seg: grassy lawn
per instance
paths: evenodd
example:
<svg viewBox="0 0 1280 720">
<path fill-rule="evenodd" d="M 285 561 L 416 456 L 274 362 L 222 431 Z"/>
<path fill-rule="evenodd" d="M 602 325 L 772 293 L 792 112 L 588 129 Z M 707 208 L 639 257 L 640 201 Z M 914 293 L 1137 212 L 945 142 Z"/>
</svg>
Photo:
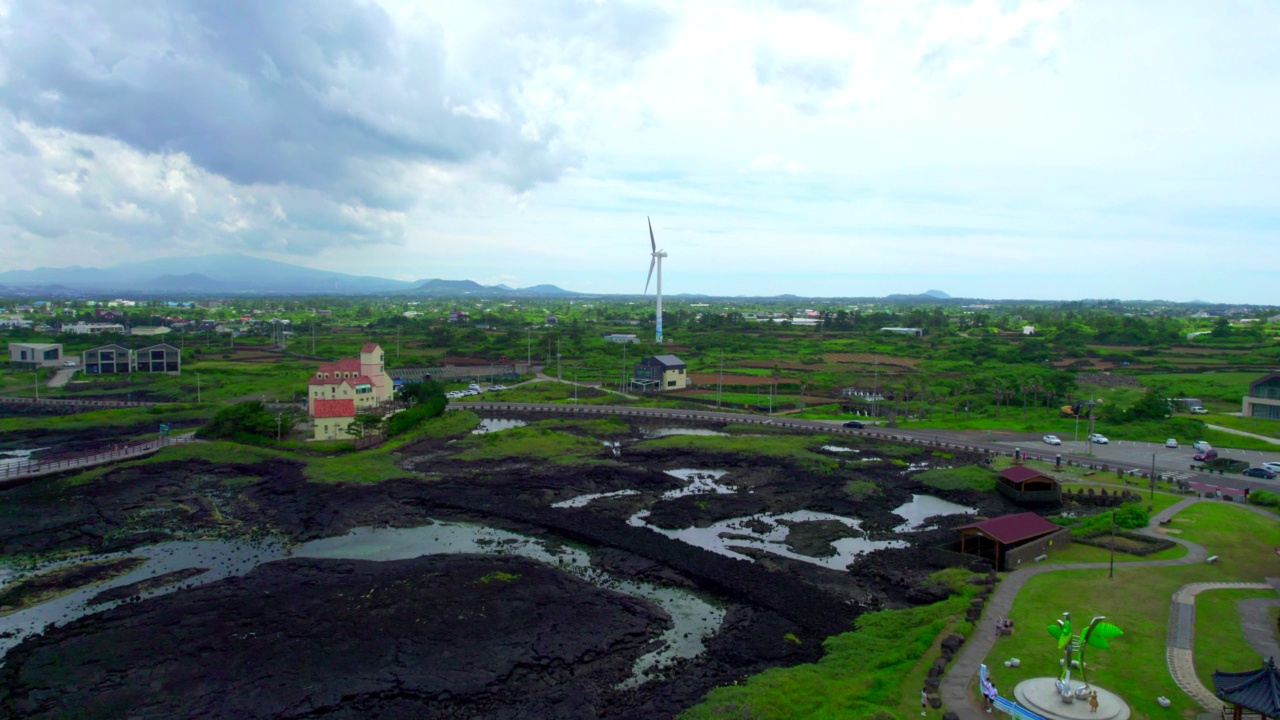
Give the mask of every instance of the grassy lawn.
<svg viewBox="0 0 1280 720">
<path fill-rule="evenodd" d="M 1240 417 L 1232 415 L 1218 414 L 1203 415 L 1199 417 L 1207 423 L 1274 438 L 1280 443 L 1280 422 L 1249 417 Z M 1272 449 L 1280 449 L 1280 445 L 1272 444 Z"/>
<path fill-rule="evenodd" d="M 1167 718 L 1171 711 L 1181 718 L 1193 718 L 1199 708 L 1172 681 L 1164 658 L 1170 596 L 1181 586 L 1193 582 L 1222 581 L 1258 582 L 1275 567 L 1274 547 L 1280 546 L 1280 524 L 1237 506 L 1224 503 L 1199 502 L 1175 516 L 1171 529 L 1183 538 L 1205 545 L 1211 554 L 1221 554 L 1220 563 L 1160 568 L 1128 568 L 1118 563 L 1115 578 L 1108 578 L 1108 570 L 1068 570 L 1031 577 L 1018 595 L 1010 615 L 1020 630 L 1013 636 L 1000 638 L 986 661 L 1004 692 L 1023 679 L 1056 674 L 1058 655 L 1054 642 L 1042 629 L 1069 609 L 1077 624 L 1102 614 L 1126 631 L 1108 650 L 1091 649 L 1088 658 L 1092 681 L 1123 696 L 1131 705 L 1134 719 Z M 1229 659 L 1230 648 L 1196 644 L 1204 663 L 1224 668 Z M 1161 709 L 1154 698 L 1162 694 L 1174 702 L 1169 710 Z M 1013 656 L 1022 659 L 1021 668 L 1003 668 L 1003 661 Z"/>
<path fill-rule="evenodd" d="M 1050 552 L 1048 562 L 1055 563 L 1085 563 L 1108 562 L 1111 557 L 1110 551 L 1106 549 L 1077 543 L 1073 543 L 1064 548 Z M 1173 559 L 1184 556 L 1187 550 L 1181 545 L 1146 556 L 1137 556 L 1117 551 L 1114 557 L 1116 563 L 1150 560 L 1160 560 Z"/>
<path fill-rule="evenodd" d="M 797 463 L 817 472 L 831 473 L 839 467 L 839 459 L 815 450 L 823 444 L 841 444 L 842 439 L 818 435 L 773 435 L 753 437 L 739 436 L 718 437 L 707 436 L 674 435 L 645 441 L 636 445 L 636 449 L 659 448 L 672 448 L 711 453 L 732 453 L 755 457 L 768 457 L 786 460 Z M 857 458 L 846 458 L 851 461 Z"/>
<path fill-rule="evenodd" d="M 916 608 L 868 613 L 858 618 L 855 630 L 828 638 L 824 643 L 826 654 L 819 662 L 769 670 L 733 685 L 717 688 L 680 716 L 683 720 L 744 719 L 761 720 L 892 717 L 906 717 L 919 712 L 919 692 L 930 664 L 937 655 L 939 638 L 953 631 L 967 636 L 973 627 L 963 621 L 964 610 L 976 587 L 964 584 L 963 572 L 947 571 L 936 576 L 951 584 L 960 593 L 944 601 Z M 787 638 L 776 638 L 777 642 L 789 642 Z"/>
<path fill-rule="evenodd" d="M 510 458 L 534 459 L 557 464 L 585 464 L 604 460 L 605 450 L 599 440 L 540 427 L 518 427 L 498 432 L 467 436 L 459 440 L 457 444 L 462 450 L 455 457 L 460 460 L 474 461 Z"/>
<path fill-rule="evenodd" d="M 970 489 L 986 492 L 991 492 L 995 490 L 996 480 L 996 474 L 989 470 L 975 465 L 970 465 L 954 468 L 938 468 L 919 473 L 913 477 L 930 487 L 943 490 Z"/>
<path fill-rule="evenodd" d="M 194 405 L 178 404 L 152 407 L 138 407 L 106 409 L 66 415 L 13 417 L 0 419 L 0 432 L 25 429 L 76 430 L 106 426 L 145 424 L 194 419 L 203 420 L 212 417 L 215 409 L 211 407 L 204 408 Z"/>
<path fill-rule="evenodd" d="M 1248 645 L 1241 626 L 1238 605 L 1239 600 L 1258 597 L 1271 598 L 1277 597 L 1275 590 L 1236 590 L 1223 589 L 1200 592 L 1196 599 L 1195 622 L 1195 657 L 1196 674 L 1207 688 L 1212 688 L 1212 673 L 1216 670 L 1233 671 L 1257 669 L 1263 659 Z"/>
</svg>

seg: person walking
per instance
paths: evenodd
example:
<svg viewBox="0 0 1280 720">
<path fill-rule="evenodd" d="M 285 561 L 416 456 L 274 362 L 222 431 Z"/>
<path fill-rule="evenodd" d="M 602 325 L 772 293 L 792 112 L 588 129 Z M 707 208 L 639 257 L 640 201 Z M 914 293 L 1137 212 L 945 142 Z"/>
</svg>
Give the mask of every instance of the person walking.
<svg viewBox="0 0 1280 720">
<path fill-rule="evenodd" d="M 921 695 L 921 716 L 926 716 L 927 714 L 928 699 L 927 688 L 923 688 Z"/>
</svg>

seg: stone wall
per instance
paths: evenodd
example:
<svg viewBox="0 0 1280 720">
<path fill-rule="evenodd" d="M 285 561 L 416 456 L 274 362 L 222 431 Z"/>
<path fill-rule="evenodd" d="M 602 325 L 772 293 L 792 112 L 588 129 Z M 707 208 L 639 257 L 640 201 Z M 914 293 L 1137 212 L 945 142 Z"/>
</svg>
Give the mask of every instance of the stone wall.
<svg viewBox="0 0 1280 720">
<path fill-rule="evenodd" d="M 1053 550 L 1068 546 L 1072 540 L 1070 530 L 1064 527 L 1048 535 L 1018 546 L 1006 552 L 1002 558 L 1003 570 L 1012 571 L 1024 565 L 1034 565 L 1036 556 L 1051 554 Z"/>
</svg>

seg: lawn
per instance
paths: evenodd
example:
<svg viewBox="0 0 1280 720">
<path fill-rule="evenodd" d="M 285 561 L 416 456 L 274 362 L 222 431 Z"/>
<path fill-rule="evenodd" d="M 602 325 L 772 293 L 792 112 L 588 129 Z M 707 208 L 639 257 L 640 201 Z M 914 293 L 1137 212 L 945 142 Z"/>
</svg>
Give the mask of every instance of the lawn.
<svg viewBox="0 0 1280 720">
<path fill-rule="evenodd" d="M 517 458 L 559 464 L 586 464 L 602 461 L 606 452 L 600 441 L 595 439 L 553 430 L 549 428 L 532 426 L 515 428 L 498 432 L 467 436 L 459 440 L 456 446 L 462 450 L 455 455 L 455 459 L 467 461 L 493 460 L 507 458 Z"/>
<path fill-rule="evenodd" d="M 685 449 L 708 453 L 732 453 L 755 457 L 767 457 L 795 462 L 816 472 L 831 473 L 838 468 L 840 459 L 815 450 L 822 445 L 845 442 L 841 439 L 819 435 L 778 435 L 750 437 L 744 436 L 730 436 L 726 437 L 708 436 L 674 435 L 644 441 L 635 445 L 636 449 L 661 448 Z"/>
<path fill-rule="evenodd" d="M 1085 563 L 1108 562 L 1111 557 L 1110 551 L 1106 549 L 1077 543 L 1073 543 L 1064 548 L 1053 550 L 1049 555 L 1049 563 Z M 1174 559 L 1185 555 L 1188 550 L 1181 545 L 1146 556 L 1137 556 L 1122 552 L 1116 552 L 1114 558 L 1116 563 L 1137 561 Z"/>
<path fill-rule="evenodd" d="M 1256 669 L 1261 663 L 1261 657 L 1248 645 L 1241 625 L 1238 604 L 1240 600 L 1257 597 L 1276 598 L 1275 590 L 1244 590 L 1220 589 L 1201 592 L 1196 599 L 1195 622 L 1195 660 L 1196 674 L 1207 688 L 1212 688 L 1212 675 L 1215 670 L 1235 671 Z"/>
<path fill-rule="evenodd" d="M 1164 657 L 1170 596 L 1181 586 L 1193 582 L 1222 581 L 1259 581 L 1275 564 L 1274 548 L 1280 545 L 1280 523 L 1227 503 L 1199 502 L 1176 515 L 1170 528 L 1179 536 L 1206 546 L 1211 554 L 1221 554 L 1220 563 L 1158 568 L 1128 568 L 1118 563 L 1114 579 L 1108 577 L 1108 570 L 1069 570 L 1042 574 L 1029 579 L 1017 597 L 1010 615 L 1020 632 L 1000 639 L 986 661 L 1005 693 L 1023 679 L 1056 674 L 1059 654 L 1052 639 L 1042 629 L 1068 610 L 1078 624 L 1096 615 L 1103 615 L 1126 631 L 1108 650 L 1089 650 L 1090 680 L 1124 697 L 1132 706 L 1134 719 L 1167 718 L 1171 712 L 1182 718 L 1193 718 L 1200 708 L 1177 687 L 1169 675 Z M 1230 647 L 1200 646 L 1202 662 L 1220 666 L 1230 661 Z M 1174 701 L 1171 710 L 1161 709 L 1154 699 L 1162 694 Z M 1022 660 L 1021 668 L 1003 668 L 1003 661 L 1013 656 Z"/>
<path fill-rule="evenodd" d="M 909 609 L 874 612 L 860 616 L 853 631 L 828 638 L 824 643 L 826 654 L 817 662 L 770 670 L 733 685 L 717 688 L 680 716 L 683 720 L 759 720 L 906 717 L 919 711 L 919 690 L 932 660 L 938 656 L 938 641 L 945 633 L 956 632 L 967 636 L 972 628 L 962 617 L 976 586 L 964 584 L 965 572 L 952 570 L 934 576 L 952 586 L 958 593 L 945 601 Z M 789 642 L 784 636 L 774 642 Z"/>
</svg>

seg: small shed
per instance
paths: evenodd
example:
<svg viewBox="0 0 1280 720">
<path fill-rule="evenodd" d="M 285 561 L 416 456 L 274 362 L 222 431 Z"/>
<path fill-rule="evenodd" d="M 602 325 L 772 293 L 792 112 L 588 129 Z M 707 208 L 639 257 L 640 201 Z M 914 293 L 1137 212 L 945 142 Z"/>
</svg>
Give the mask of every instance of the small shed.
<svg viewBox="0 0 1280 720">
<path fill-rule="evenodd" d="M 1070 544 L 1070 529 L 1055 524 L 1032 512 L 997 517 L 958 527 L 961 534 L 960 549 L 962 553 L 977 555 L 993 561 L 998 570 L 1014 570 L 1024 562 L 1035 560 L 1053 548 L 1060 548 Z"/>
<path fill-rule="evenodd" d="M 1054 478 L 1024 465 L 1010 467 L 1000 471 L 997 481 L 997 491 L 1015 503 L 1022 505 L 1061 505 L 1062 485 Z"/>
<path fill-rule="evenodd" d="M 1224 702 L 1222 720 L 1259 720 L 1263 718 L 1280 719 L 1280 673 L 1277 669 L 1273 658 L 1268 658 L 1261 668 L 1253 671 L 1235 672 L 1214 671 L 1212 681 L 1215 695 Z"/>
</svg>

